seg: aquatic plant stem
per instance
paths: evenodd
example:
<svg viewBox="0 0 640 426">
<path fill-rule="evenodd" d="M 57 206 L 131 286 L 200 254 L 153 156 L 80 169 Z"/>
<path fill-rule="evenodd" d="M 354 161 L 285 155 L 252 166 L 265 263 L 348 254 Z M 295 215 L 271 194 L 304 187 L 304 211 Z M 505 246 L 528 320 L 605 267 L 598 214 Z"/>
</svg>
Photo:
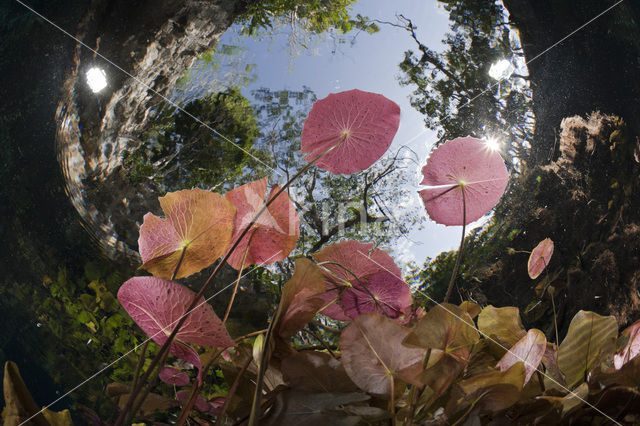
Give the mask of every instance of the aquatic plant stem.
<svg viewBox="0 0 640 426">
<path fill-rule="evenodd" d="M 339 359 L 332 350 L 330 346 L 319 336 L 314 332 L 307 327 L 304 331 L 310 335 L 318 341 L 321 345 L 321 346 L 325 348 L 332 357 L 338 361 L 339 361 Z"/>
<path fill-rule="evenodd" d="M 143 363 L 147 345 L 148 345 L 150 339 L 146 339 L 144 348 L 140 355 L 137 368 L 132 386 L 132 391 L 127 403 L 118 418 L 116 425 L 123 415 L 125 420 L 131 420 L 131 417 L 136 413 L 137 409 L 133 411 L 133 415 L 129 416 L 128 412 L 132 407 L 135 402 L 136 392 L 133 392 L 137 389 L 140 389 L 146 379 L 148 378 L 148 371 L 156 365 L 152 364 L 147 370 L 143 376 L 143 379 L 139 381 L 139 373 Z M 188 246 L 184 246 L 181 252 L 181 254 L 171 277 L 172 282 L 174 280 L 184 259 L 185 254 Z M 135 405 L 140 406 L 150 391 L 146 391 L 141 401 Z M 168 352 L 166 353 L 163 359 L 166 359 Z M 141 385 L 140 382 L 143 382 Z"/>
<path fill-rule="evenodd" d="M 183 260 L 188 246 L 184 246 L 181 252 L 181 254 L 177 264 L 171 277 L 170 280 L 173 281 L 175 280 L 182 262 Z"/>
<path fill-rule="evenodd" d="M 234 341 L 239 342 L 247 338 L 256 336 L 262 334 L 266 333 L 268 330 L 269 329 L 264 329 L 258 331 L 252 332 L 234 339 Z"/>
<path fill-rule="evenodd" d="M 202 387 L 202 383 L 197 383 L 193 388 L 188 401 L 180 415 L 177 425 L 182 425 L 187 418 L 191 411 L 199 393 Z M 222 348 L 217 351 L 201 369 L 201 373 L 203 380 L 206 376 L 209 369 L 224 350 L 224 348 Z M 261 334 L 266 333 L 269 329 L 264 329 L 241 336 L 233 341 L 239 342 L 249 337 L 252 337 Z"/>
<path fill-rule="evenodd" d="M 412 426 L 415 413 L 416 406 L 421 392 L 424 390 L 424 386 L 419 387 L 412 385 L 409 398 L 410 400 L 409 412 L 409 416 L 406 423 L 408 426 Z M 432 350 L 432 348 L 428 347 L 422 361 L 422 369 L 423 371 L 427 369 Z M 426 409 L 429 406 L 425 406 Z"/>
<path fill-rule="evenodd" d="M 391 374 L 390 377 L 390 387 L 391 385 L 390 394 L 390 404 L 391 420 L 392 426 L 396 426 L 396 422 L 395 401 L 395 384 L 393 374 Z"/>
<path fill-rule="evenodd" d="M 145 383 L 163 355 L 168 352 L 171 344 L 190 313 L 198 304 L 200 299 L 216 277 L 224 264 L 229 258 L 244 237 L 261 216 L 267 209 L 283 192 L 287 190 L 292 183 L 315 165 L 315 163 L 339 146 L 347 139 L 343 137 L 343 140 L 315 158 L 301 169 L 292 177 L 271 197 L 267 201 L 241 233 L 228 251 L 218 263 L 209 277 L 195 296 L 186 310 L 185 314 L 180 318 L 175 327 L 159 351 L 156 355 L 135 389 L 133 389 L 125 408 L 113 426 L 121 426 L 127 411 L 130 409 L 137 394 Z"/>
<path fill-rule="evenodd" d="M 178 419 L 176 422 L 176 426 L 180 426 L 184 425 L 192 410 L 198 395 L 200 391 L 201 387 L 197 382 L 193 387 L 189 398 L 187 402 L 184 406 Z"/>
<path fill-rule="evenodd" d="M 147 397 L 152 389 L 157 383 L 159 377 L 156 373 L 149 385 L 145 388 L 143 393 L 139 395 L 137 399 L 134 399 L 133 408 L 130 413 L 127 413 L 125 420 L 125 424 L 131 424 L 133 419 L 142 406 Z M 165 363 L 168 353 L 165 353 L 158 365 L 158 373 L 161 366 Z"/>
<path fill-rule="evenodd" d="M 256 380 L 256 386 L 254 392 L 253 401 L 248 423 L 248 426 L 257 426 L 259 418 L 262 414 L 261 409 L 262 385 L 263 385 L 264 375 L 266 371 L 270 356 L 269 345 L 273 331 L 281 313 L 282 307 L 281 303 L 279 303 L 276 311 L 271 320 L 269 327 L 262 344 L 262 350 L 258 374 Z"/>
<path fill-rule="evenodd" d="M 551 294 L 551 297 L 553 313 L 554 317 L 554 326 L 555 330 L 556 344 L 559 345 L 559 337 L 557 323 L 556 307 L 555 306 L 554 296 L 552 292 Z"/>
<path fill-rule="evenodd" d="M 409 399 L 410 403 L 407 420 L 406 422 L 407 426 L 412 426 L 413 424 L 413 420 L 415 415 L 414 411 L 415 412 L 417 401 L 419 397 L 419 393 L 417 391 L 416 393 L 417 386 L 413 385 L 412 384 L 409 394 Z"/>
<path fill-rule="evenodd" d="M 132 389 L 136 387 L 139 379 L 143 364 L 144 364 L 144 359 L 148 345 L 149 341 L 147 338 L 144 343 L 140 354 L 134 375 L 134 380 L 132 385 Z"/>
<path fill-rule="evenodd" d="M 253 233 L 250 237 L 245 250 L 241 264 L 233 291 L 225 313 L 225 314 L 221 323 L 225 324 L 229 316 L 231 308 L 233 304 L 239 285 L 242 274 L 244 268 L 247 255 L 250 247 L 250 243 L 252 238 L 255 233 Z"/>
<path fill-rule="evenodd" d="M 546 258 L 542 257 L 543 263 L 544 261 L 544 266 L 547 283 L 543 291 L 541 298 L 544 297 L 544 293 L 549 291 L 550 286 L 554 289 L 549 294 L 551 298 L 553 314 L 554 321 L 554 325 L 556 341 L 556 345 L 559 345 L 559 337 L 557 323 L 557 317 L 555 304 L 554 297 L 555 287 L 551 286 L 551 281 L 549 277 L 549 272 L 547 263 Z"/>
<path fill-rule="evenodd" d="M 450 297 L 458 270 L 460 265 L 463 252 L 464 246 L 466 227 L 466 202 L 465 195 L 464 186 L 460 186 L 462 194 L 463 208 L 463 216 L 462 235 L 460 244 L 454 268 L 448 286 L 447 291 L 444 298 L 443 303 L 447 303 Z"/>
<path fill-rule="evenodd" d="M 229 390 L 222 408 L 216 420 L 215 426 L 222 426 L 223 419 L 230 403 L 230 401 L 238 387 L 240 380 L 242 376 L 245 372 L 252 361 L 252 357 L 247 357 L 249 358 L 245 362 L 235 378 L 233 383 Z"/>
</svg>

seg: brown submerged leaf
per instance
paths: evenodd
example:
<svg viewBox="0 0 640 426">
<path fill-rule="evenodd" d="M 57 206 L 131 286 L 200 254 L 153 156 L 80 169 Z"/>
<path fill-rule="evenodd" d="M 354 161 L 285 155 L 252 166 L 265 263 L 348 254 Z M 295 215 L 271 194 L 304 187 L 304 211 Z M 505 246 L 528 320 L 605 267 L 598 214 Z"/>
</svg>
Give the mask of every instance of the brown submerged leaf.
<svg viewBox="0 0 640 426">
<path fill-rule="evenodd" d="M 278 393 L 274 405 L 265 418 L 260 420 L 260 425 L 271 426 L 324 426 L 328 425 L 335 426 L 354 426 L 360 423 L 361 417 L 350 413 L 346 408 L 349 404 L 360 403 L 369 400 L 369 396 L 361 392 L 347 393 L 313 393 L 290 389 Z"/>
<path fill-rule="evenodd" d="M 344 329 L 339 341 L 339 345 L 342 355 L 342 362 L 348 375 L 361 389 L 373 394 L 383 396 L 389 395 L 391 388 L 391 378 L 395 377 L 412 384 L 421 385 L 416 378 L 422 370 L 422 359 L 425 353 L 425 349 L 410 348 L 401 344 L 410 331 L 393 320 L 376 313 L 367 313 L 358 317 Z"/>
<path fill-rule="evenodd" d="M 353 392 L 358 391 L 358 387 L 353 383 L 347 374 L 341 362 L 325 352 L 313 351 L 304 351 L 300 352 L 296 352 L 292 355 L 284 359 L 282 363 L 282 372 L 284 380 L 290 387 L 304 391 L 317 392 Z"/>
<path fill-rule="evenodd" d="M 445 392 L 466 366 L 469 360 L 472 347 L 479 341 L 479 334 L 467 310 L 461 307 L 449 304 L 442 304 L 434 307 L 420 320 L 402 343 L 411 347 L 417 347 L 431 350 L 426 370 L 422 372 L 419 378 L 420 382 L 430 387 L 437 396 Z"/>
<path fill-rule="evenodd" d="M 478 328 L 483 335 L 488 337 L 493 340 L 492 346 L 496 347 L 496 341 L 499 346 L 498 351 L 504 353 L 505 350 L 510 348 L 523 337 L 526 333 L 521 321 L 518 308 L 514 307 L 505 307 L 499 308 L 489 305 L 482 310 L 478 317 Z"/>
<path fill-rule="evenodd" d="M 3 425 L 8 426 L 17 426 L 30 419 L 27 424 L 39 426 L 72 426 L 73 424 L 69 410 L 66 409 L 60 412 L 54 412 L 44 408 L 42 413 L 35 416 L 33 416 L 41 410 L 33 399 L 20 375 L 17 365 L 11 361 L 6 361 L 4 368 L 3 389 L 4 393 L 5 407 L 2 412 Z"/>
<path fill-rule="evenodd" d="M 324 277 L 322 271 L 315 263 L 308 259 L 304 258 L 300 258 L 295 261 L 295 268 L 293 277 L 284 285 L 280 305 L 281 315 L 279 319 L 277 330 L 278 335 L 283 338 L 287 338 L 293 335 L 311 321 L 323 304 L 323 300 L 314 296 L 324 292 L 325 288 Z"/>
<path fill-rule="evenodd" d="M 558 357 L 558 367 L 565 376 L 567 385 L 570 389 L 585 379 L 588 372 L 606 357 L 614 353 L 618 329 L 615 317 L 611 316 L 606 317 L 590 312 L 581 310 L 575 315 L 570 324 L 566 337 L 559 346 Z"/>
<path fill-rule="evenodd" d="M 459 383 L 459 387 L 462 392 L 462 396 L 458 400 L 458 410 L 469 403 L 475 403 L 476 407 L 483 411 L 496 412 L 507 408 L 517 402 L 524 384 L 525 374 L 525 368 L 523 362 L 518 362 L 504 372 L 496 371 L 486 374 L 472 377 Z"/>
</svg>

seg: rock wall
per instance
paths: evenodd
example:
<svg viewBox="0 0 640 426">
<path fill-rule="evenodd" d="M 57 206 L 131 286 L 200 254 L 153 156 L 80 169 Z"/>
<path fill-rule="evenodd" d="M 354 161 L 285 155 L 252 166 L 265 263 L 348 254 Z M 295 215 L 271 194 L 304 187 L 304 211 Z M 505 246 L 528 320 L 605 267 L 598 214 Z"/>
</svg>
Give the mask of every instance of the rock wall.
<svg viewBox="0 0 640 426">
<path fill-rule="evenodd" d="M 550 338 L 553 324 L 551 302 L 547 291 L 539 304 L 541 289 L 546 279 L 555 288 L 559 327 L 565 327 L 578 309 L 585 309 L 616 316 L 621 326 L 640 317 L 640 163 L 638 141 L 622 120 L 614 116 L 594 113 L 587 117 L 574 116 L 563 120 L 557 141 L 560 155 L 556 161 L 529 169 L 510 186 L 506 203 L 497 209 L 494 219 L 506 223 L 504 229 L 517 234 L 506 250 L 495 259 L 486 259 L 483 267 L 471 272 L 464 280 L 470 287 L 468 295 L 475 300 L 500 306 L 517 305 L 532 325 L 545 328 Z M 534 281 L 527 276 L 528 252 L 547 236 L 555 242 L 555 250 L 547 271 Z M 505 238 L 505 233 L 501 233 L 487 244 L 495 244 L 497 238 Z M 471 252 L 465 261 L 475 261 Z"/>
<path fill-rule="evenodd" d="M 66 190 L 85 227 L 106 255 L 113 260 L 135 260 L 139 224 L 147 211 L 158 212 L 157 191 L 152 181 L 132 185 L 121 171 L 124 150 L 135 145 L 157 108 L 200 53 L 214 47 L 219 37 L 231 24 L 240 11 L 241 2 L 220 0 L 212 1 L 185 0 L 129 2 L 122 1 L 94 1 L 77 29 L 74 61 L 67 76 L 56 116 L 57 127 L 56 142 L 57 157 L 64 174 Z M 92 67 L 98 67 L 106 72 L 108 86 L 100 93 L 93 93 L 86 83 L 86 71 Z"/>
</svg>

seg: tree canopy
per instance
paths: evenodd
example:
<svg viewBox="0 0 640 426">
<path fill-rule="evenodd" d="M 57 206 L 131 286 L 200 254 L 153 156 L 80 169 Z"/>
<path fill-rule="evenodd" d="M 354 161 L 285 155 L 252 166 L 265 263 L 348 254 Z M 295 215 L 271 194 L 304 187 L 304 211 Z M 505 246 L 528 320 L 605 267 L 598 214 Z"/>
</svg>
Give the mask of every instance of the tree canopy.
<svg viewBox="0 0 640 426">
<path fill-rule="evenodd" d="M 450 15 L 450 31 L 444 39 L 445 50 L 441 52 L 434 50 L 421 41 L 416 31 L 418 27 L 410 18 L 399 14 L 397 23 L 386 23 L 405 29 L 416 44 L 416 49 L 406 51 L 404 60 L 400 64 L 401 74 L 399 83 L 415 88 L 411 97 L 411 105 L 424 115 L 426 126 L 438 132 L 439 144 L 448 139 L 469 135 L 482 138 L 491 138 L 503 144 L 505 153 L 514 160 L 525 161 L 528 157 L 533 128 L 533 120 L 530 89 L 521 46 L 517 35 L 508 22 L 504 8 L 497 3 L 478 0 L 440 0 Z M 490 75 L 491 66 L 503 60 L 505 72 L 496 79 Z"/>
<path fill-rule="evenodd" d="M 164 191 L 171 191 L 179 188 L 194 187 L 208 188 L 229 185 L 243 173 L 248 166 L 254 170 L 262 167 L 254 157 L 260 155 L 254 148 L 254 142 L 258 134 L 258 125 L 249 100 L 244 97 L 236 87 L 231 89 L 194 100 L 178 111 L 173 107 L 163 108 L 158 114 L 153 123 L 125 159 L 125 166 L 132 180 L 151 179 Z M 197 117 L 204 125 L 192 118 Z"/>
</svg>

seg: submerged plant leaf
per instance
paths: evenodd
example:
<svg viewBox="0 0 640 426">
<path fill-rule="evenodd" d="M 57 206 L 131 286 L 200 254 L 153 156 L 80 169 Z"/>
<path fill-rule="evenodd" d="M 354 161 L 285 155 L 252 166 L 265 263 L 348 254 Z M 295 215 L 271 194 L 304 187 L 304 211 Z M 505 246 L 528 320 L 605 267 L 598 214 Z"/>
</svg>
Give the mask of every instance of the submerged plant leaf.
<svg viewBox="0 0 640 426">
<path fill-rule="evenodd" d="M 543 271 L 549 263 L 554 249 L 554 243 L 550 238 L 546 238 L 537 245 L 531 253 L 528 262 L 528 273 L 531 279 L 537 278 Z"/>
<path fill-rule="evenodd" d="M 570 393 L 562 397 L 542 395 L 537 397 L 539 399 L 548 401 L 557 407 L 560 411 L 562 416 L 566 415 L 570 411 L 580 405 L 588 398 L 589 390 L 589 386 L 587 383 L 583 383 Z"/>
<path fill-rule="evenodd" d="M 324 301 L 316 296 L 324 292 L 325 287 L 323 274 L 319 267 L 309 259 L 305 258 L 300 258 L 295 261 L 294 276 L 283 286 L 281 301 L 281 317 L 280 315 L 277 331 L 280 337 L 287 338 L 293 335 L 306 325 L 312 319 L 322 306 Z"/>
<path fill-rule="evenodd" d="M 310 162 L 335 146 L 333 150 L 317 161 L 316 165 L 335 174 L 349 174 L 367 169 L 387 151 L 397 131 L 400 120 L 400 107 L 394 102 L 381 95 L 355 89 L 330 95 L 315 102 L 305 122 L 301 136 L 301 153 L 309 153 L 304 159 Z"/>
<path fill-rule="evenodd" d="M 118 292 L 118 299 L 124 308 L 138 326 L 153 340 L 159 345 L 163 345 L 179 320 L 186 312 L 195 295 L 193 291 L 175 282 L 154 277 L 134 277 L 123 284 Z M 198 305 L 188 316 L 171 346 L 171 353 L 199 367 L 200 363 L 197 353 L 186 343 L 208 346 L 224 347 L 235 346 L 235 342 L 230 337 L 221 321 L 214 312 L 212 307 L 201 298 Z"/>
<path fill-rule="evenodd" d="M 155 393 L 149 393 L 147 397 L 136 414 L 147 415 L 160 411 L 165 411 L 179 405 L 177 401 Z M 111 383 L 106 386 L 106 395 L 114 399 L 114 400 L 120 409 L 124 409 L 129 398 L 130 397 L 131 387 L 120 383 Z"/>
<path fill-rule="evenodd" d="M 517 402 L 520 397 L 520 393 L 523 387 L 526 373 L 525 368 L 522 362 L 518 362 L 505 371 L 496 371 L 481 375 L 472 377 L 459 383 L 459 386 L 464 395 L 464 402 L 460 399 L 461 406 L 477 399 L 475 405 L 478 409 L 493 412 L 504 410 Z"/>
<path fill-rule="evenodd" d="M 345 290 L 342 294 L 338 303 L 344 311 L 344 314 L 351 319 L 368 312 L 377 312 L 385 315 L 391 318 L 396 318 L 405 313 L 412 303 L 411 291 L 407 283 L 386 271 L 382 271 L 360 280 L 353 280 L 351 283 L 352 287 Z"/>
<path fill-rule="evenodd" d="M 428 386 L 438 396 L 446 391 L 467 365 L 472 347 L 479 341 L 479 334 L 468 312 L 462 308 L 454 305 L 443 303 L 432 308 L 414 327 L 404 340 L 402 344 L 414 347 L 431 349 L 426 368 L 419 377 L 420 382 Z"/>
<path fill-rule="evenodd" d="M 468 360 L 472 346 L 478 342 L 480 337 L 471 318 L 466 310 L 451 304 L 443 303 L 432 308 L 416 325 L 407 336 L 403 344 L 415 347 L 436 349 L 440 356 L 450 356 L 459 362 L 465 364 Z M 434 357 L 430 357 L 430 362 L 435 361 Z"/>
<path fill-rule="evenodd" d="M 2 414 L 3 425 L 8 426 L 16 426 L 24 423 L 39 426 L 73 426 L 73 424 L 69 410 L 66 409 L 60 412 L 54 412 L 45 408 L 42 413 L 37 415 L 41 410 L 33 399 L 26 386 L 15 363 L 11 361 L 7 361 L 4 366 L 3 388 L 5 405 Z M 25 423 L 27 419 L 30 419 L 28 423 Z"/>
<path fill-rule="evenodd" d="M 546 337 L 540 330 L 534 329 L 530 329 L 524 337 L 519 340 L 502 358 L 496 366 L 500 371 L 504 371 L 508 369 L 517 362 L 523 362 L 526 374 L 524 384 L 528 383 L 531 377 L 537 369 L 542 360 L 546 350 Z"/>
<path fill-rule="evenodd" d="M 215 415 L 219 414 L 223 407 L 225 403 L 226 399 L 226 397 L 217 397 L 210 400 L 209 401 L 209 413 L 213 415 Z"/>
<path fill-rule="evenodd" d="M 297 426 L 301 425 L 310 426 L 354 426 L 360 423 L 361 417 L 352 414 L 345 409 L 351 404 L 364 402 L 370 399 L 368 395 L 359 392 L 347 393 L 316 393 L 291 389 L 279 392 L 276 396 L 275 403 L 265 418 L 261 419 L 260 424 L 268 426 Z"/>
<path fill-rule="evenodd" d="M 359 295 L 367 291 L 361 286 L 366 286 L 372 276 L 378 273 L 385 272 L 390 275 L 380 275 L 375 281 L 391 278 L 391 285 L 395 285 L 396 289 L 395 293 L 402 297 L 392 305 L 400 309 L 409 305 L 401 306 L 406 303 L 406 296 L 401 295 L 407 291 L 401 285 L 408 287 L 402 280 L 402 274 L 392 257 L 382 250 L 373 248 L 373 243 L 363 243 L 353 240 L 346 240 L 326 247 L 317 253 L 313 254 L 314 259 L 326 270 L 324 271 L 326 290 L 320 297 L 324 298 L 325 303 L 322 313 L 336 320 L 347 321 L 352 319 L 340 302 L 343 293 L 354 289 L 359 293 L 352 297 L 352 308 L 357 303 L 362 303 L 364 296 L 358 298 Z"/>
<path fill-rule="evenodd" d="M 460 304 L 460 308 L 464 310 L 469 314 L 472 319 L 476 318 L 482 310 L 481 306 L 475 303 L 468 301 L 464 301 Z"/>
<path fill-rule="evenodd" d="M 521 321 L 518 308 L 514 307 L 505 307 L 499 308 L 489 305 L 482 310 L 478 317 L 478 328 L 483 335 L 488 336 L 502 346 L 502 350 L 508 349 L 518 342 L 526 333 Z"/>
<path fill-rule="evenodd" d="M 299 216 L 285 191 L 263 212 L 229 257 L 227 261 L 234 269 L 239 270 L 246 251 L 247 253 L 244 266 L 256 264 L 268 264 L 285 259 L 293 249 L 300 234 L 299 225 Z M 234 242 L 254 218 L 264 205 L 267 188 L 267 177 L 248 183 L 232 190 L 225 194 L 225 198 L 235 206 L 236 212 L 232 242 Z M 270 200 L 280 188 L 278 185 L 274 185 L 269 196 Z"/>
<path fill-rule="evenodd" d="M 172 385 L 183 386 L 189 384 L 190 380 L 188 375 L 184 372 L 178 369 L 172 367 L 164 366 L 160 371 L 158 377 L 164 382 Z"/>
<path fill-rule="evenodd" d="M 160 278 L 170 278 L 183 255 L 183 249 L 186 249 L 176 278 L 182 278 L 198 272 L 210 265 L 228 249 L 231 237 L 235 207 L 219 194 L 199 189 L 192 189 L 170 193 L 158 199 L 166 217 L 162 219 L 148 212 L 144 217 L 144 222 L 140 228 L 139 249 L 143 262 L 143 268 Z"/>
<path fill-rule="evenodd" d="M 587 374 L 598 362 L 615 351 L 615 342 L 618 330 L 615 317 L 611 316 L 604 317 L 592 312 L 580 310 L 574 317 L 571 322 L 566 336 L 559 346 L 558 359 L 558 367 L 565 376 L 567 386 L 571 388 L 585 379 Z"/>
<path fill-rule="evenodd" d="M 288 386 L 292 388 L 304 391 L 317 392 L 354 392 L 359 389 L 351 380 L 347 374 L 341 362 L 325 352 L 311 351 L 303 351 L 301 352 L 293 352 L 292 355 L 284 359 L 281 366 L 283 377 Z"/>
<path fill-rule="evenodd" d="M 621 386 L 636 387 L 634 388 L 640 387 L 640 357 L 635 357 L 625 364 L 619 369 L 615 369 L 605 373 L 596 369 L 594 376 L 590 378 L 589 382 L 599 383 L 603 387 L 615 385 Z"/>
<path fill-rule="evenodd" d="M 409 334 L 409 330 L 392 320 L 377 313 L 372 312 L 358 316 L 343 330 L 339 342 L 342 357 L 341 359 L 347 373 L 356 385 L 370 394 L 385 396 L 389 394 L 391 389 L 391 378 L 395 377 L 412 384 L 421 385 L 417 378 L 422 369 L 422 360 L 426 349 L 410 348 L 401 344 L 405 337 Z"/>
<path fill-rule="evenodd" d="M 509 175 L 503 160 L 499 153 L 488 148 L 486 142 L 472 137 L 464 137 L 448 141 L 433 151 L 426 165 L 422 168 L 423 180 L 420 185 L 429 186 L 419 192 L 430 218 L 440 224 L 457 226 L 470 223 L 478 219 L 492 209 L 499 200 L 505 189 L 508 181 Z M 463 192 L 466 215 L 463 215 Z"/>
<path fill-rule="evenodd" d="M 199 395 L 197 396 L 194 404 L 195 408 L 201 412 L 205 413 L 209 411 L 211 407 L 206 399 Z M 188 402 L 191 392 L 191 390 L 181 390 L 183 391 L 178 391 L 176 395 L 176 399 L 184 404 Z"/>
<path fill-rule="evenodd" d="M 623 365 L 640 355 L 640 321 L 637 321 L 621 333 L 620 339 L 624 339 L 627 342 L 622 351 L 614 356 L 614 365 L 617 370 L 621 369 Z"/>
</svg>

